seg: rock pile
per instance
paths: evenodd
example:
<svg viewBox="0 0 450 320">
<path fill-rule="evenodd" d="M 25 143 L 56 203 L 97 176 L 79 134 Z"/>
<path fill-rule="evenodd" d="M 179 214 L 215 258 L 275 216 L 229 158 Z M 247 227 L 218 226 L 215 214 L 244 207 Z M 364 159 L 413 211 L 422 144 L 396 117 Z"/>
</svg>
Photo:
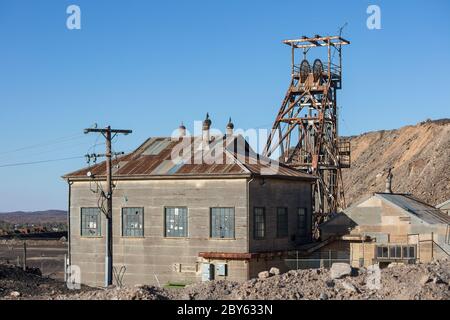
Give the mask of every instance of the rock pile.
<svg viewBox="0 0 450 320">
<path fill-rule="evenodd" d="M 322 269 L 296 270 L 279 275 L 279 270 L 275 268 L 262 273 L 259 277 L 242 283 L 230 281 L 216 281 L 193 284 L 180 289 L 172 289 L 149 286 L 138 286 L 127 288 L 114 288 L 102 289 L 85 287 L 77 291 L 69 291 L 63 283 L 24 272 L 20 269 L 10 266 L 0 266 L 0 299 L 31 299 L 124 300 L 162 300 L 166 299 L 187 300 L 288 300 L 311 299 L 317 300 L 374 299 L 450 299 L 450 261 L 433 261 L 428 264 L 402 265 L 394 265 L 381 270 L 377 267 L 369 268 L 352 269 L 349 265 L 335 264 L 330 270 Z"/>
</svg>

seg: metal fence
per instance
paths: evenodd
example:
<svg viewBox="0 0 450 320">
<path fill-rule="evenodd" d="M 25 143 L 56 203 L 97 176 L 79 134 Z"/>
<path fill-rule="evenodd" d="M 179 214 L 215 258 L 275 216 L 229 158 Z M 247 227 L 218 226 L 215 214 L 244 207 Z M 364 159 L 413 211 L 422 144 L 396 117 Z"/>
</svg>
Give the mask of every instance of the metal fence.
<svg viewBox="0 0 450 320">
<path fill-rule="evenodd" d="M 297 251 L 296 255 L 291 256 L 285 259 L 286 264 L 290 270 L 309 269 L 327 268 L 331 268 L 334 263 L 351 263 L 350 259 L 349 252 L 341 251 L 320 251 L 322 252 L 317 252 L 307 257 L 302 257 Z"/>
<path fill-rule="evenodd" d="M 37 241 L 31 240 L 27 241 L 15 240 L 0 240 L 0 262 L 17 266 L 24 269 L 33 268 L 38 268 L 43 275 L 55 278 L 62 279 L 64 278 L 64 257 L 67 252 L 67 246 L 63 243 L 56 241 Z"/>
</svg>

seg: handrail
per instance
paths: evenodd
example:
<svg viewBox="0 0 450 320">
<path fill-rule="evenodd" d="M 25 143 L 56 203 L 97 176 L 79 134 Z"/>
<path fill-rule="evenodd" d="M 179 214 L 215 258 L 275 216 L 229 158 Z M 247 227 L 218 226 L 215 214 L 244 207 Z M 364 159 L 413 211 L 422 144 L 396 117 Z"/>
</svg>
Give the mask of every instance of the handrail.
<svg viewBox="0 0 450 320">
<path fill-rule="evenodd" d="M 427 240 L 419 240 L 419 243 L 428 242 L 432 242 L 432 244 L 439 248 L 443 253 L 449 257 L 450 257 L 450 253 L 448 252 L 443 248 L 436 242 L 435 243 L 434 239 L 431 239 Z"/>
</svg>

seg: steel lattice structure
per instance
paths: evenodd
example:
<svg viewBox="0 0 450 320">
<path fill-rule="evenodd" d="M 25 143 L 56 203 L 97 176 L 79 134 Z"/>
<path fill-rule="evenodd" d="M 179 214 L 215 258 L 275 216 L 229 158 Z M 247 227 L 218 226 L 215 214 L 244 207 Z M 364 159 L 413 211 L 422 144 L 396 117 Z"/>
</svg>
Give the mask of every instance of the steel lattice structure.
<svg viewBox="0 0 450 320">
<path fill-rule="evenodd" d="M 267 141 L 264 154 L 270 157 L 278 150 L 280 154 L 280 161 L 293 167 L 315 175 L 319 178 L 313 189 L 313 205 L 316 225 L 325 220 L 328 215 L 336 212 L 341 208 L 345 207 L 345 199 L 342 184 L 341 168 L 350 167 L 350 146 L 348 141 L 340 140 L 338 134 L 337 90 L 342 88 L 342 47 L 351 43 L 339 36 L 332 36 L 326 37 L 316 36 L 312 38 L 304 37 L 300 39 L 283 41 L 292 48 L 292 72 L 290 84 Z M 311 65 L 307 58 L 309 49 L 322 49 L 322 55 L 327 57 L 326 62 L 316 59 Z M 302 53 L 301 62 L 296 54 L 300 49 Z"/>
</svg>

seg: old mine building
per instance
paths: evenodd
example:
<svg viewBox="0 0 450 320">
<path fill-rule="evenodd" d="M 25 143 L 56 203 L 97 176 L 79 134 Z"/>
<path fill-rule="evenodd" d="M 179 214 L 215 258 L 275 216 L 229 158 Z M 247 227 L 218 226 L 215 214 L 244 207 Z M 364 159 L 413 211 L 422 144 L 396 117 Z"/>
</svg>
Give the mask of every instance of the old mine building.
<svg viewBox="0 0 450 320">
<path fill-rule="evenodd" d="M 297 246 L 311 241 L 312 217 L 311 192 L 315 177 L 281 165 L 277 166 L 261 161 L 262 157 L 254 153 L 243 137 L 231 135 L 232 123 L 229 124 L 226 139 L 208 134 L 210 122 L 205 121 L 202 136 L 177 138 L 150 138 L 133 152 L 114 160 L 113 233 L 113 262 L 115 270 L 124 285 L 144 284 L 188 283 L 197 281 L 215 279 L 246 280 L 273 266 L 286 271 L 283 254 Z M 70 264 L 81 268 L 81 282 L 90 285 L 102 285 L 104 280 L 105 242 L 104 237 L 105 223 L 99 194 L 105 179 L 106 172 L 105 162 L 63 176 L 69 183 L 69 248 Z M 190 151 L 177 162 L 172 160 L 172 154 L 187 140 Z M 223 164 L 194 161 L 199 157 L 214 154 L 225 159 Z"/>
<path fill-rule="evenodd" d="M 376 193 L 358 202 L 321 226 L 321 234 L 323 239 L 332 239 L 339 235 L 341 236 L 339 240 L 333 241 L 323 250 L 340 250 L 347 253 L 347 258 L 355 267 L 372 265 L 379 262 L 382 266 L 394 262 L 407 263 L 428 262 L 434 259 L 450 257 L 450 217 L 432 206 L 422 202 L 411 195 L 394 193 L 388 190 L 383 193 Z"/>
</svg>

